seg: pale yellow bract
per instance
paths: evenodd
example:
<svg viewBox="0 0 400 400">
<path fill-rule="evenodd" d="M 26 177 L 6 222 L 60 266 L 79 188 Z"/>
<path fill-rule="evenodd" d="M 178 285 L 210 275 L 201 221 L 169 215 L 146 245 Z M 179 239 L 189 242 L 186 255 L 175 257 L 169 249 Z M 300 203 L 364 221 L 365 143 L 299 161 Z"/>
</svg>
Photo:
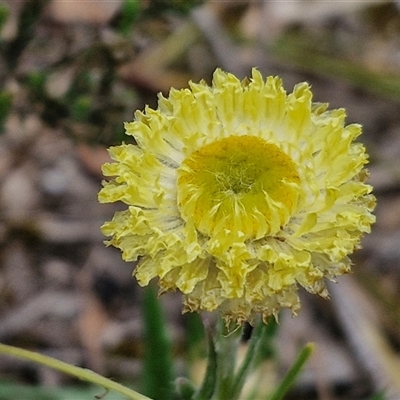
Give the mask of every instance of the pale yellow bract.
<svg viewBox="0 0 400 400">
<path fill-rule="evenodd" d="M 258 313 L 267 318 L 285 307 L 296 313 L 300 307 L 298 285 L 313 293 L 328 297 L 325 282 L 350 271 L 349 255 L 358 247 L 362 235 L 368 232 L 375 219 L 371 213 L 376 203 L 370 186 L 364 183 L 368 175 L 364 167 L 368 160 L 363 145 L 354 141 L 361 133 L 361 126 L 354 124 L 346 126 L 344 109 L 327 110 L 328 104 L 313 103 L 309 84 L 297 84 L 291 94 L 286 94 L 278 77 L 268 77 L 265 81 L 257 70 L 253 69 L 251 79 L 240 81 L 233 75 L 216 69 L 211 87 L 204 83 L 189 83 L 190 89 L 171 90 L 168 99 L 160 95 L 157 111 L 147 107 L 144 112 L 135 112 L 135 122 L 126 123 L 126 134 L 133 136 L 137 144 L 124 144 L 108 149 L 114 162 L 103 165 L 103 174 L 111 178 L 98 195 L 101 202 L 123 201 L 129 208 L 115 213 L 112 220 L 102 226 L 103 233 L 112 238 L 107 243 L 121 249 L 125 261 L 138 261 L 134 273 L 141 286 L 157 277 L 161 292 L 179 289 L 184 295 L 184 311 L 219 310 L 227 322 L 253 321 Z"/>
</svg>

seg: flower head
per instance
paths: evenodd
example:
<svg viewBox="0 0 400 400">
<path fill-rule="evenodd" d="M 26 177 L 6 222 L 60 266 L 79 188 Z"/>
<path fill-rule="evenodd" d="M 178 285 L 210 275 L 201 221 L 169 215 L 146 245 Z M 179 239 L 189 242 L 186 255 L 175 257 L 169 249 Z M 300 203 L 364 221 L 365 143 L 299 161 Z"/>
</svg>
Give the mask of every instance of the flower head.
<svg viewBox="0 0 400 400">
<path fill-rule="evenodd" d="M 142 286 L 157 277 L 161 292 L 177 289 L 184 293 L 184 311 L 219 310 L 227 321 L 251 321 L 259 312 L 265 319 L 285 307 L 296 313 L 300 307 L 297 291 L 299 286 L 327 298 L 325 282 L 350 271 L 349 255 L 357 248 L 363 234 L 369 232 L 375 217 L 371 213 L 376 203 L 369 186 L 365 182 L 368 175 L 364 167 L 368 159 L 363 145 L 354 141 L 361 133 L 361 127 L 355 124 L 345 125 L 344 109 L 328 110 L 328 104 L 313 103 L 309 84 L 297 84 L 291 94 L 286 93 L 279 78 L 269 76 L 265 81 L 257 70 L 253 69 L 251 79 L 240 81 L 233 75 L 216 69 L 212 85 L 190 82 L 190 89 L 171 90 L 168 99 L 160 95 L 157 110 L 146 107 L 145 112 L 135 112 L 135 122 L 126 123 L 126 134 L 133 136 L 137 144 L 124 144 L 108 149 L 114 162 L 103 165 L 103 174 L 111 178 L 99 193 L 100 202 L 122 201 L 129 207 L 119 212 L 101 228 L 104 234 L 111 237 L 109 244 L 121 249 L 125 261 L 137 261 L 134 274 Z"/>
</svg>

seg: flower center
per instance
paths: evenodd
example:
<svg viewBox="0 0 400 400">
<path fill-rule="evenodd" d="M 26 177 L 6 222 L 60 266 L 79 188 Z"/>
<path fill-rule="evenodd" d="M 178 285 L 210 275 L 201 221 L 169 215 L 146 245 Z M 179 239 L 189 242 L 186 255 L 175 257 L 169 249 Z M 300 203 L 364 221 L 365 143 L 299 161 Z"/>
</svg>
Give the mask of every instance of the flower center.
<svg viewBox="0 0 400 400">
<path fill-rule="evenodd" d="M 257 239 L 267 235 L 276 233 L 287 223 L 297 204 L 300 179 L 295 165 L 291 158 L 275 145 L 257 137 L 245 135 L 246 136 L 231 136 L 204 146 L 186 158 L 178 169 L 177 190 L 177 199 L 182 218 L 187 222 L 193 222 L 196 229 L 205 235 L 213 236 L 234 231 L 246 239 Z"/>
</svg>

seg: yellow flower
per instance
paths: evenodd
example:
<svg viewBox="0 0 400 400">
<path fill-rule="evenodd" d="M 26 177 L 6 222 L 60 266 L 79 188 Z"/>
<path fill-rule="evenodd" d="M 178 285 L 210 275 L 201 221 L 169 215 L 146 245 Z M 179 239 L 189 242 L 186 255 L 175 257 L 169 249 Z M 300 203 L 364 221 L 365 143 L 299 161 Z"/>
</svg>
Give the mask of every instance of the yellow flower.
<svg viewBox="0 0 400 400">
<path fill-rule="evenodd" d="M 102 232 L 112 239 L 107 243 L 121 249 L 124 260 L 137 262 L 134 274 L 141 286 L 157 277 L 161 292 L 179 289 L 184 295 L 184 311 L 219 310 L 227 321 L 252 321 L 259 312 L 265 319 L 285 307 L 296 313 L 300 307 L 297 291 L 299 286 L 327 298 L 325 280 L 350 272 L 349 254 L 358 248 L 362 235 L 368 232 L 375 218 L 371 213 L 375 205 L 375 199 L 365 181 L 368 175 L 364 167 L 368 160 L 363 145 L 354 141 L 361 133 L 361 126 L 354 124 L 345 126 L 345 113 L 343 109 L 327 110 L 328 104 L 313 103 L 309 84 L 297 84 L 291 94 L 286 94 L 278 77 L 269 77 L 264 81 L 260 73 L 254 68 L 251 79 L 240 81 L 233 75 L 216 69 L 212 85 L 190 82 L 190 89 L 171 90 L 168 98 L 160 96 L 157 110 L 146 107 L 145 112 L 135 112 L 135 122 L 125 123 L 126 134 L 134 137 L 137 144 L 124 144 L 108 149 L 114 162 L 103 165 L 103 175 L 111 177 L 99 194 L 100 202 L 123 202 L 129 206 L 103 225 Z"/>
</svg>

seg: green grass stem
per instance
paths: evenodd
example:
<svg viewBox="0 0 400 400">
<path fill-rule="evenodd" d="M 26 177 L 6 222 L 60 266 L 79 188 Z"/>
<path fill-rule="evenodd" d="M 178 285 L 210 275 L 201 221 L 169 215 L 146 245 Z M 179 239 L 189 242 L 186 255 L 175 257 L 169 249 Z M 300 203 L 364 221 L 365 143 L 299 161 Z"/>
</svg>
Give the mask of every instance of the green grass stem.
<svg viewBox="0 0 400 400">
<path fill-rule="evenodd" d="M 79 379 L 85 381 L 101 386 L 107 391 L 112 390 L 121 394 L 132 400 L 149 400 L 149 398 L 131 389 L 104 377 L 90 370 L 72 365 L 48 356 L 43 355 L 38 353 L 8 345 L 0 344 L 0 353 L 25 359 L 61 372 Z"/>
</svg>

